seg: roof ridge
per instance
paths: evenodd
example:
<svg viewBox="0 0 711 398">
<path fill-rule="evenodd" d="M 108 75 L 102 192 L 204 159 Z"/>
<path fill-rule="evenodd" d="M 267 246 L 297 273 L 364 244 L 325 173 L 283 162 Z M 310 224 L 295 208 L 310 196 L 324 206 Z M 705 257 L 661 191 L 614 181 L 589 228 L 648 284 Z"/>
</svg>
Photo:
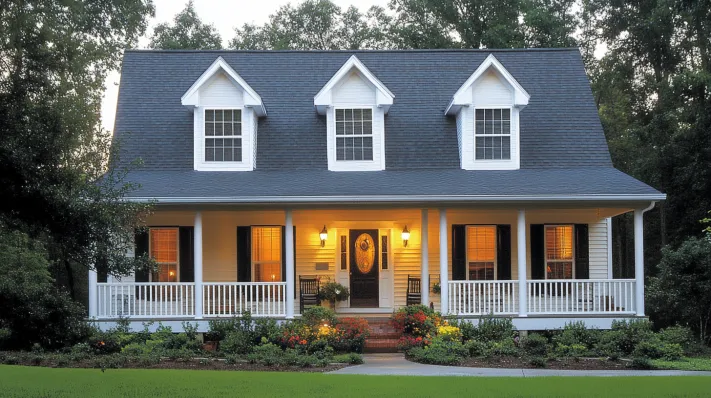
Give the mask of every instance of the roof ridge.
<svg viewBox="0 0 711 398">
<path fill-rule="evenodd" d="M 488 49 L 484 48 L 480 49 L 458 49 L 454 48 L 440 49 L 403 49 L 355 50 L 234 50 L 230 49 L 214 50 L 191 50 L 179 49 L 175 50 L 167 49 L 143 49 L 139 48 L 133 49 L 126 49 L 125 52 L 140 53 L 306 53 L 382 53 L 395 52 L 399 53 L 412 52 L 430 53 L 451 52 L 470 52 L 474 53 L 509 52 L 536 52 L 559 51 L 580 51 L 579 47 L 557 47 L 555 48 L 534 48 Z"/>
</svg>

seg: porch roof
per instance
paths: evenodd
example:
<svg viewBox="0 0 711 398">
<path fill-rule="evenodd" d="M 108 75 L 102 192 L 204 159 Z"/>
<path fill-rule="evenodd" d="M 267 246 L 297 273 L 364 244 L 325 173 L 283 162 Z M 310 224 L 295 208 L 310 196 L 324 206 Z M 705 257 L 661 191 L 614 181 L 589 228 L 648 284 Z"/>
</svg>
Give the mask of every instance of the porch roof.
<svg viewBox="0 0 711 398">
<path fill-rule="evenodd" d="M 666 196 L 653 188 L 611 167 L 591 168 L 524 169 L 508 171 L 470 171 L 455 169 L 441 170 L 393 170 L 361 172 L 334 172 L 323 170 L 281 170 L 241 173 L 171 170 L 134 171 L 128 175 L 128 181 L 140 184 L 140 188 L 128 194 L 130 200 L 156 200 L 160 203 L 200 204 L 205 203 L 352 203 L 356 202 L 389 203 L 484 202 L 594 202 L 638 202 L 664 200 Z"/>
</svg>

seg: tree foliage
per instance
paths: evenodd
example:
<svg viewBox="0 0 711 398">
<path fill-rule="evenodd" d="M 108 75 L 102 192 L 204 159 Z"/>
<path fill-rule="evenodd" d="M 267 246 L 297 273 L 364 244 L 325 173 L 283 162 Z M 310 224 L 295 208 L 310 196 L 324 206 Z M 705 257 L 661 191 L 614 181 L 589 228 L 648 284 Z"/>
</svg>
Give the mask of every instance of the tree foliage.
<svg viewBox="0 0 711 398">
<path fill-rule="evenodd" d="M 195 10 L 193 0 L 190 0 L 186 5 L 185 9 L 176 15 L 172 25 L 168 23 L 162 23 L 157 25 L 150 40 L 149 47 L 155 49 L 162 49 L 177 50 L 181 49 L 192 50 L 210 50 L 222 48 L 222 38 L 213 25 L 203 23 L 200 19 Z"/>
</svg>

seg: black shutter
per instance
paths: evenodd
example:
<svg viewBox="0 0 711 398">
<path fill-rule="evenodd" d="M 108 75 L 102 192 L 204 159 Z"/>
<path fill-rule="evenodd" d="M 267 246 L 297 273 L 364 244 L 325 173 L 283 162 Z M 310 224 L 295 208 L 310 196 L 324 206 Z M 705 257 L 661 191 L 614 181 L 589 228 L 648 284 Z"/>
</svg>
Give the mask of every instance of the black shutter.
<svg viewBox="0 0 711 398">
<path fill-rule="evenodd" d="M 511 280 L 511 225 L 497 225 L 496 229 L 497 233 L 497 239 L 496 243 L 497 253 L 497 280 Z"/>
<path fill-rule="evenodd" d="M 282 281 L 286 281 L 286 255 L 285 257 L 286 249 L 286 241 L 285 226 L 282 226 L 281 230 L 282 232 L 282 269 L 281 267 L 282 273 Z M 293 256 L 294 260 L 293 265 L 294 263 L 294 295 L 296 299 L 296 278 L 297 280 L 296 273 L 296 226 L 293 226 L 293 242 L 294 254 Z"/>
<path fill-rule="evenodd" d="M 466 225 L 452 225 L 452 280 L 466 280 Z"/>
<path fill-rule="evenodd" d="M 136 230 L 135 237 L 135 247 L 134 254 L 136 258 L 149 255 L 149 231 L 146 229 Z M 149 282 L 149 270 L 144 268 L 135 270 L 135 282 Z"/>
<path fill-rule="evenodd" d="M 587 224 L 575 224 L 574 228 L 575 242 L 575 279 L 589 279 L 589 237 L 588 233 L 589 229 Z"/>
<path fill-rule="evenodd" d="M 237 227 L 237 282 L 251 282 L 252 267 L 251 260 L 251 226 L 243 226 L 241 227 Z"/>
<path fill-rule="evenodd" d="M 179 282 L 194 282 L 194 227 L 189 226 L 187 227 L 179 227 L 179 240 L 180 270 L 179 274 L 180 278 Z"/>
<path fill-rule="evenodd" d="M 538 280 L 545 279 L 545 237 L 544 239 L 545 230 L 543 224 L 532 224 L 530 227 L 530 236 L 531 268 L 531 279 Z M 526 255 L 526 253 L 518 253 L 519 257 L 521 255 Z"/>
</svg>

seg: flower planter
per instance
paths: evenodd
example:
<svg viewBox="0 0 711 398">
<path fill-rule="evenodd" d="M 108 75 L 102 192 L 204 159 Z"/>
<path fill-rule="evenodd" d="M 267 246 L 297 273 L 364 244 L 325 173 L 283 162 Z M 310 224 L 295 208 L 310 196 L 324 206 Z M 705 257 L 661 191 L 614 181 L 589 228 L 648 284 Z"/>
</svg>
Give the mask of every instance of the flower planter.
<svg viewBox="0 0 711 398">
<path fill-rule="evenodd" d="M 219 346 L 219 342 L 217 341 L 205 341 L 202 346 L 203 350 L 211 352 L 216 352 Z"/>
</svg>

